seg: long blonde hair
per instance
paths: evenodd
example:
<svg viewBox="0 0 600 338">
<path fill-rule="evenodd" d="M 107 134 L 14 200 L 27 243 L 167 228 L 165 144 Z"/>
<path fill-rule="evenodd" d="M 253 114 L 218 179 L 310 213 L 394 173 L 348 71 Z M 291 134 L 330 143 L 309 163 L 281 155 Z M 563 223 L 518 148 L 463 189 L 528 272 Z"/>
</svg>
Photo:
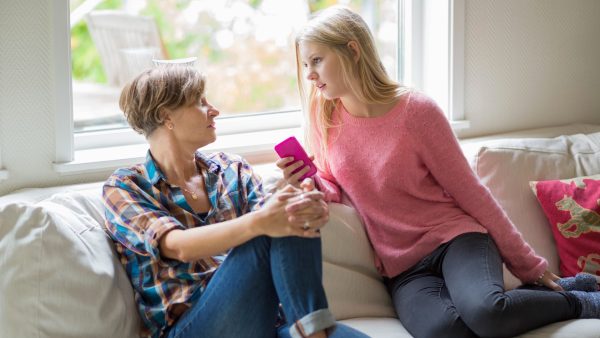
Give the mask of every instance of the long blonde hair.
<svg viewBox="0 0 600 338">
<path fill-rule="evenodd" d="M 326 99 L 312 85 L 307 96 L 305 88 L 307 84 L 303 74 L 303 70 L 299 47 L 300 42 L 309 42 L 322 44 L 330 48 L 339 59 L 342 71 L 341 75 L 344 82 L 356 97 L 367 104 L 385 104 L 393 102 L 397 97 L 409 90 L 390 78 L 386 72 L 378 54 L 373 37 L 367 25 L 361 16 L 347 8 L 340 6 L 332 6 L 316 14 L 297 35 L 295 42 L 298 82 L 306 123 L 306 140 L 309 147 L 316 155 L 317 164 L 323 169 L 329 141 L 329 129 L 335 126 L 332 116 L 334 110 L 339 103 L 339 99 L 330 100 Z M 360 52 L 359 62 L 354 62 L 352 51 L 348 45 L 349 41 L 355 41 Z M 359 81 L 351 81 L 355 77 Z"/>
</svg>

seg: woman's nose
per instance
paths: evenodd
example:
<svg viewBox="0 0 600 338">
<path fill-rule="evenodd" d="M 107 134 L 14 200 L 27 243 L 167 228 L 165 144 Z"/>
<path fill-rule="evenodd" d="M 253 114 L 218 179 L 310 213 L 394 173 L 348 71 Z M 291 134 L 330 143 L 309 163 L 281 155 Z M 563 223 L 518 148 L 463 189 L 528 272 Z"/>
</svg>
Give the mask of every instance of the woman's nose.
<svg viewBox="0 0 600 338">
<path fill-rule="evenodd" d="M 313 81 L 317 79 L 317 75 L 316 72 L 312 71 L 309 71 L 306 77 L 309 81 Z"/>
<path fill-rule="evenodd" d="M 212 106 L 211 105 L 208 111 L 210 116 L 216 117 L 216 116 L 220 115 L 220 111 L 216 108 Z"/>
</svg>

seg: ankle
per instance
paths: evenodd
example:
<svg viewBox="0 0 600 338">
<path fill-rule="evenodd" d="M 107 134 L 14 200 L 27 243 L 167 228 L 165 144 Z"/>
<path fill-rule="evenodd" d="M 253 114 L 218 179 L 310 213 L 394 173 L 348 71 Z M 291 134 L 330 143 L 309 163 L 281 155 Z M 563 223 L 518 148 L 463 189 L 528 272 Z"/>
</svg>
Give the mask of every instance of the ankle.
<svg viewBox="0 0 600 338">
<path fill-rule="evenodd" d="M 600 291 L 593 292 L 577 291 L 571 291 L 570 293 L 575 296 L 578 300 L 580 304 L 581 308 L 580 318 L 596 318 L 600 319 Z"/>
</svg>

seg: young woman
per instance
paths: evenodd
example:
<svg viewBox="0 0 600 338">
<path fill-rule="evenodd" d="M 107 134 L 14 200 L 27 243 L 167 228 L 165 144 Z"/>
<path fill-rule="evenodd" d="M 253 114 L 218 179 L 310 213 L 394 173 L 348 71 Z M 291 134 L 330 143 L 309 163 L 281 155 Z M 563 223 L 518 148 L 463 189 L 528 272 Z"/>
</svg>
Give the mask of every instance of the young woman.
<svg viewBox="0 0 600 338">
<path fill-rule="evenodd" d="M 123 88 L 120 105 L 131 127 L 146 137 L 150 148 L 144 163 L 115 171 L 105 183 L 103 190 L 108 230 L 134 289 L 135 297 L 144 326 L 141 335 L 156 337 L 327 337 L 366 337 L 359 333 L 336 323 L 328 308 L 322 284 L 321 245 L 318 230 L 328 221 L 328 210 L 321 193 L 306 184 L 303 191 L 290 186 L 276 192 L 266 200 L 260 180 L 241 157 L 222 153 L 205 154 L 198 149 L 215 141 L 215 117 L 220 113 L 205 98 L 205 79 L 195 68 L 180 66 L 163 66 L 144 72 Z M 283 315 L 278 315 L 281 305 Z"/>
<path fill-rule="evenodd" d="M 486 188 L 480 182 L 468 165 L 447 120 L 438 106 L 429 97 L 397 84 L 386 75 L 368 27 L 359 15 L 345 8 L 331 7 L 313 18 L 297 36 L 296 49 L 299 81 L 307 117 L 309 145 L 315 155 L 319 171 L 316 177 L 317 186 L 329 201 L 340 201 L 343 194 L 360 214 L 376 255 L 376 266 L 384 277 L 400 320 L 414 337 L 438 337 L 513 336 L 550 323 L 575 318 L 600 318 L 600 292 L 560 291 L 559 278 L 547 270 L 547 262 L 528 245 Z M 537 283 L 545 288 L 504 291 L 503 287 L 502 262 L 524 283 Z M 308 168 L 291 175 L 301 165 L 288 158 L 277 161 L 289 183 L 298 185 L 298 179 Z M 304 89 L 309 84 L 310 90 L 307 96 Z M 597 290 L 593 278 L 591 288 Z"/>
</svg>

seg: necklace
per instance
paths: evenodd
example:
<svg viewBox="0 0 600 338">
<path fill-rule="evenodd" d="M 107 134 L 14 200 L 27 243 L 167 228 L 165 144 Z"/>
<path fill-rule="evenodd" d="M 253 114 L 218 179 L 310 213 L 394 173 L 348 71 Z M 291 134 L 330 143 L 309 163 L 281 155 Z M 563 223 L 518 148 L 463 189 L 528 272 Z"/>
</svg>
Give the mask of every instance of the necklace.
<svg viewBox="0 0 600 338">
<path fill-rule="evenodd" d="M 187 181 L 184 181 L 182 185 L 180 186 L 182 190 L 183 190 L 189 194 L 190 194 L 193 200 L 198 200 L 199 196 L 199 195 L 196 189 L 192 190 L 186 188 L 185 185 L 187 185 Z M 203 178 L 201 174 L 190 178 L 189 181 L 190 182 L 195 186 L 201 184 L 203 184 Z M 198 168 L 195 169 L 198 170 Z"/>
<path fill-rule="evenodd" d="M 193 200 L 197 200 L 198 198 L 198 194 L 194 191 L 188 189 L 182 186 L 181 188 L 185 191 L 190 194 Z"/>
</svg>

